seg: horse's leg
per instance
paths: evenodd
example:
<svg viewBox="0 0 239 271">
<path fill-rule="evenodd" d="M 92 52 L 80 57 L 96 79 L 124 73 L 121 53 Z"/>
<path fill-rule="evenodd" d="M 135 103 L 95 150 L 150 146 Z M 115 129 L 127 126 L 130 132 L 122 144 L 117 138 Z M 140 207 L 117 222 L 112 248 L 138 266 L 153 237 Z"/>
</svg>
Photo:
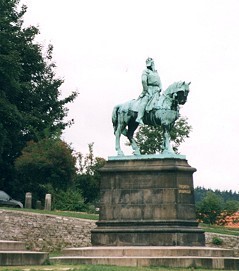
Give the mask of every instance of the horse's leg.
<svg viewBox="0 0 239 271">
<path fill-rule="evenodd" d="M 162 142 L 160 146 L 161 148 L 161 152 L 163 153 L 165 149 L 165 131 L 163 127 L 163 131 Z"/>
<path fill-rule="evenodd" d="M 163 137 L 163 152 L 162 152 L 163 154 L 168 153 L 174 153 L 173 149 L 170 143 L 171 138 L 169 132 L 169 128 L 168 126 L 164 126 L 163 129 L 164 132 Z"/>
<path fill-rule="evenodd" d="M 124 154 L 122 150 L 121 151 L 120 140 L 121 134 L 122 134 L 124 130 L 126 125 L 124 121 L 124 113 L 120 113 L 119 115 L 118 113 L 118 122 L 117 127 L 115 131 L 115 148 L 118 156 L 123 156 Z"/>
<path fill-rule="evenodd" d="M 135 131 L 137 128 L 139 124 L 136 122 L 134 121 L 130 121 L 132 122 L 129 122 L 128 126 L 128 130 L 126 135 L 128 139 L 129 140 L 133 150 L 134 150 L 133 154 L 136 155 L 141 155 L 140 150 L 133 136 Z"/>
<path fill-rule="evenodd" d="M 129 140 L 131 144 L 133 150 L 134 150 L 133 154 L 136 155 L 141 155 L 140 150 L 134 138 L 132 137 L 133 138 L 129 138 Z"/>
<path fill-rule="evenodd" d="M 122 125 L 120 124 L 119 123 L 115 132 L 115 148 L 118 156 L 123 156 L 124 154 L 122 150 L 121 149 L 120 142 L 120 138 L 122 131 Z"/>
</svg>

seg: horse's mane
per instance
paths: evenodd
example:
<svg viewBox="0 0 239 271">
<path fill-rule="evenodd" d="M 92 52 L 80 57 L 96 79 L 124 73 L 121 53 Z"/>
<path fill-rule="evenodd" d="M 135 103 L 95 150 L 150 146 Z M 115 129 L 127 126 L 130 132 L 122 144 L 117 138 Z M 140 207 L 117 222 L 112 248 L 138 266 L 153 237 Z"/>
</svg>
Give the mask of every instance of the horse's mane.
<svg viewBox="0 0 239 271">
<path fill-rule="evenodd" d="M 183 82 L 181 81 L 177 81 L 179 82 L 175 82 L 168 86 L 168 87 L 164 92 L 165 95 L 169 95 L 172 94 L 179 88 L 183 85 Z"/>
</svg>

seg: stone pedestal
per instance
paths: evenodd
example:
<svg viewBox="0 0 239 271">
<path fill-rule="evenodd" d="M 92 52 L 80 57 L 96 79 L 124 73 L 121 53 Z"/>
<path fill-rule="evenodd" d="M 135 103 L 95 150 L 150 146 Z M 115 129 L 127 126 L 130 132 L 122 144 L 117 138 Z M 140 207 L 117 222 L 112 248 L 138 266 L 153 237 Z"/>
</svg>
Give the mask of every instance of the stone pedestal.
<svg viewBox="0 0 239 271">
<path fill-rule="evenodd" d="M 189 165 L 185 159 L 169 158 L 153 158 L 149 159 L 142 158 L 136 159 L 109 160 L 101 171 L 102 175 L 100 191 L 101 195 L 100 202 L 100 215 L 96 230 L 92 230 L 92 245 L 97 246 L 205 246 L 205 241 L 204 232 L 198 226 L 195 215 L 195 210 L 193 180 L 193 173 L 197 170 Z"/>
</svg>

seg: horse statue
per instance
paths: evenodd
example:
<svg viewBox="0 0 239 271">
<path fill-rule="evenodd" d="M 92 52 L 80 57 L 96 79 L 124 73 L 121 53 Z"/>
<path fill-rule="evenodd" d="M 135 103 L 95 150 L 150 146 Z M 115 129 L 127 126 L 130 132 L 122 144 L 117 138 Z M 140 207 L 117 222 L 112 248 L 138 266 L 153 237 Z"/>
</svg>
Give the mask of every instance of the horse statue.
<svg viewBox="0 0 239 271">
<path fill-rule="evenodd" d="M 156 92 L 153 97 L 149 101 L 151 109 L 147 111 L 147 105 L 144 115 L 143 120 L 144 124 L 154 126 L 162 125 L 161 126 L 163 130 L 163 135 L 162 154 L 175 154 L 171 146 L 170 141 L 170 132 L 175 122 L 179 116 L 179 105 L 185 105 L 189 91 L 189 85 L 191 84 L 180 81 L 172 84 L 160 95 Z M 115 147 L 118 156 L 123 156 L 124 154 L 120 146 L 120 138 L 121 134 L 127 137 L 133 150 L 134 155 L 140 155 L 140 150 L 133 136 L 135 131 L 139 124 L 136 120 L 137 116 L 137 108 L 140 101 L 140 98 L 136 100 L 131 100 L 123 104 L 118 105 L 114 107 L 112 115 L 112 121 L 114 129 L 115 139 Z M 153 106 L 151 105 L 153 100 Z"/>
</svg>

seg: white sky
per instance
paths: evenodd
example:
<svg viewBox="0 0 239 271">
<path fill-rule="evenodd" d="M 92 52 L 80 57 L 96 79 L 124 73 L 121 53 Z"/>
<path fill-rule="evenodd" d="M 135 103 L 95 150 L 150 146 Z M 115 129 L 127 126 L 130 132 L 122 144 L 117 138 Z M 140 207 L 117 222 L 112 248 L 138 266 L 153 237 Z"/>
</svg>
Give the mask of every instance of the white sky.
<svg viewBox="0 0 239 271">
<path fill-rule="evenodd" d="M 57 74 L 66 80 L 62 88 L 63 95 L 69 95 L 70 91 L 78 90 L 80 94 L 73 104 L 69 105 L 70 112 L 68 116 L 75 119 L 75 124 L 64 133 L 64 139 L 73 146 L 76 151 L 86 153 L 88 149 L 88 143 L 94 142 L 94 155 L 106 158 L 116 154 L 114 150 L 114 138 L 111 120 L 111 113 L 114 105 L 138 97 L 141 91 L 141 74 L 145 66 L 145 59 L 150 56 L 154 58 L 164 89 L 173 82 L 181 80 L 191 82 L 191 90 L 187 102 L 180 111 L 183 116 L 187 116 L 193 128 L 191 135 L 180 147 L 180 152 L 186 156 L 190 165 L 197 168 L 194 178 L 195 186 L 203 186 L 208 188 L 239 191 L 239 144 L 237 139 L 239 131 L 238 112 L 239 89 L 238 85 L 239 71 L 239 0 L 233 0 L 99 0 L 22 0 L 28 7 L 28 11 L 25 17 L 25 24 L 39 25 L 41 33 L 38 39 L 41 43 L 47 45 L 52 42 L 54 49 L 54 59 L 58 67 Z M 122 146 L 127 154 L 131 154 L 130 148 L 123 145 L 126 141 L 122 139 Z"/>
</svg>

